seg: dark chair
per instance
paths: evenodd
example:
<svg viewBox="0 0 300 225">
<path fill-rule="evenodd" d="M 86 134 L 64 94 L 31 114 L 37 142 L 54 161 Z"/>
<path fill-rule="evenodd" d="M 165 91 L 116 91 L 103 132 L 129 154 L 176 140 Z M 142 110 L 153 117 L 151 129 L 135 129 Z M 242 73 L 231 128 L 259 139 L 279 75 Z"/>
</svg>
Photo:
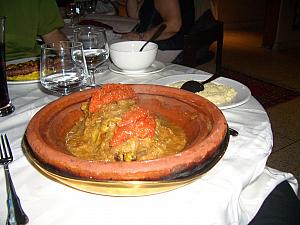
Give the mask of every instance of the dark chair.
<svg viewBox="0 0 300 225">
<path fill-rule="evenodd" d="M 221 73 L 222 60 L 223 38 L 223 22 L 216 20 L 214 25 L 204 30 L 194 31 L 184 36 L 184 46 L 182 54 L 182 62 L 179 64 L 191 67 L 195 67 L 200 64 L 199 61 L 199 53 L 204 52 L 208 52 L 210 46 L 216 41 L 216 54 L 215 52 L 216 60 L 216 66 L 215 73 Z"/>
</svg>

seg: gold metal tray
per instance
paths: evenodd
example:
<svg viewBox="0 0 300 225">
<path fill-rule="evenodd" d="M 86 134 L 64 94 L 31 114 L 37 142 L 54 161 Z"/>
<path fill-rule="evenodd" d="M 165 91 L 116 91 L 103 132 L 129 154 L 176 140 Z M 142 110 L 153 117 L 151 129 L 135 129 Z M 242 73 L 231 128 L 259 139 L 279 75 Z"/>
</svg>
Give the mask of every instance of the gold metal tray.
<svg viewBox="0 0 300 225">
<path fill-rule="evenodd" d="M 35 156 L 28 143 L 25 136 L 23 139 L 22 146 L 25 155 L 31 164 L 40 172 L 47 177 L 70 187 L 83 191 L 95 194 L 114 196 L 142 196 L 156 194 L 174 190 L 190 183 L 200 178 L 205 173 L 211 169 L 221 158 L 226 151 L 229 140 L 229 135 L 228 132 L 219 150 L 205 162 L 191 171 L 187 171 L 176 176 L 176 178 L 170 178 L 165 180 L 149 181 L 119 181 L 97 180 L 83 178 L 74 176 L 58 170 L 38 160 Z"/>
</svg>

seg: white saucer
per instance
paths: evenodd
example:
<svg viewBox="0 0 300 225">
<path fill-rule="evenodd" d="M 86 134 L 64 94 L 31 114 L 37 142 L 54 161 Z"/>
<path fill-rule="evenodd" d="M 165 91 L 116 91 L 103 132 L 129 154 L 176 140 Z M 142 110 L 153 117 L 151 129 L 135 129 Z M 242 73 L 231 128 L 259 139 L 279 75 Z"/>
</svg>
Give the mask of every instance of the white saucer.
<svg viewBox="0 0 300 225">
<path fill-rule="evenodd" d="M 144 70 L 138 71 L 126 71 L 119 68 L 113 64 L 112 63 L 109 65 L 109 69 L 113 72 L 129 76 L 134 77 L 139 77 L 146 76 L 150 74 L 156 73 L 161 71 L 165 68 L 165 64 L 161 62 L 157 61 L 154 61 L 154 62 L 151 66 Z"/>
</svg>

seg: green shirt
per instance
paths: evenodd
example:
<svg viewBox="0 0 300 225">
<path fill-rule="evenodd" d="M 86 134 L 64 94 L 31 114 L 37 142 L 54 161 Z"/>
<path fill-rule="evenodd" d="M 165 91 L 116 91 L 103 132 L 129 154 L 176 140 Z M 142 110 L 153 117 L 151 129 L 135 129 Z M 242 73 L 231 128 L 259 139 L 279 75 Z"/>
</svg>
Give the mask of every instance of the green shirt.
<svg viewBox="0 0 300 225">
<path fill-rule="evenodd" d="M 56 29 L 63 27 L 64 24 L 55 0 L 0 0 L 0 16 L 6 16 L 6 35 L 5 39 L 6 47 L 6 59 L 7 61 L 15 59 L 37 56 L 40 54 L 40 47 L 36 40 L 39 36 L 44 35 Z"/>
</svg>

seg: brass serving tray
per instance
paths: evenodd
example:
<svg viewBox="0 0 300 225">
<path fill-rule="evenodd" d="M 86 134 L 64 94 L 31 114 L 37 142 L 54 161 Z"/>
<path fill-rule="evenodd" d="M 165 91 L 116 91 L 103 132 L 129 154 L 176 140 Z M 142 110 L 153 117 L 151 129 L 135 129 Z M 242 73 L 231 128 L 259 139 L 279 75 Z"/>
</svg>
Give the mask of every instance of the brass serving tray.
<svg viewBox="0 0 300 225">
<path fill-rule="evenodd" d="M 229 140 L 229 134 L 228 131 L 219 149 L 206 161 L 192 170 L 177 174 L 176 177 L 171 177 L 164 180 L 150 181 L 121 181 L 103 180 L 87 179 L 74 176 L 58 170 L 55 168 L 42 162 L 36 158 L 27 141 L 25 136 L 23 139 L 22 146 L 25 155 L 33 166 L 40 172 L 47 177 L 53 180 L 73 188 L 90 193 L 112 196 L 142 196 L 162 193 L 176 189 L 186 185 L 200 178 L 205 173 L 211 169 L 223 156 L 227 148 Z"/>
</svg>

